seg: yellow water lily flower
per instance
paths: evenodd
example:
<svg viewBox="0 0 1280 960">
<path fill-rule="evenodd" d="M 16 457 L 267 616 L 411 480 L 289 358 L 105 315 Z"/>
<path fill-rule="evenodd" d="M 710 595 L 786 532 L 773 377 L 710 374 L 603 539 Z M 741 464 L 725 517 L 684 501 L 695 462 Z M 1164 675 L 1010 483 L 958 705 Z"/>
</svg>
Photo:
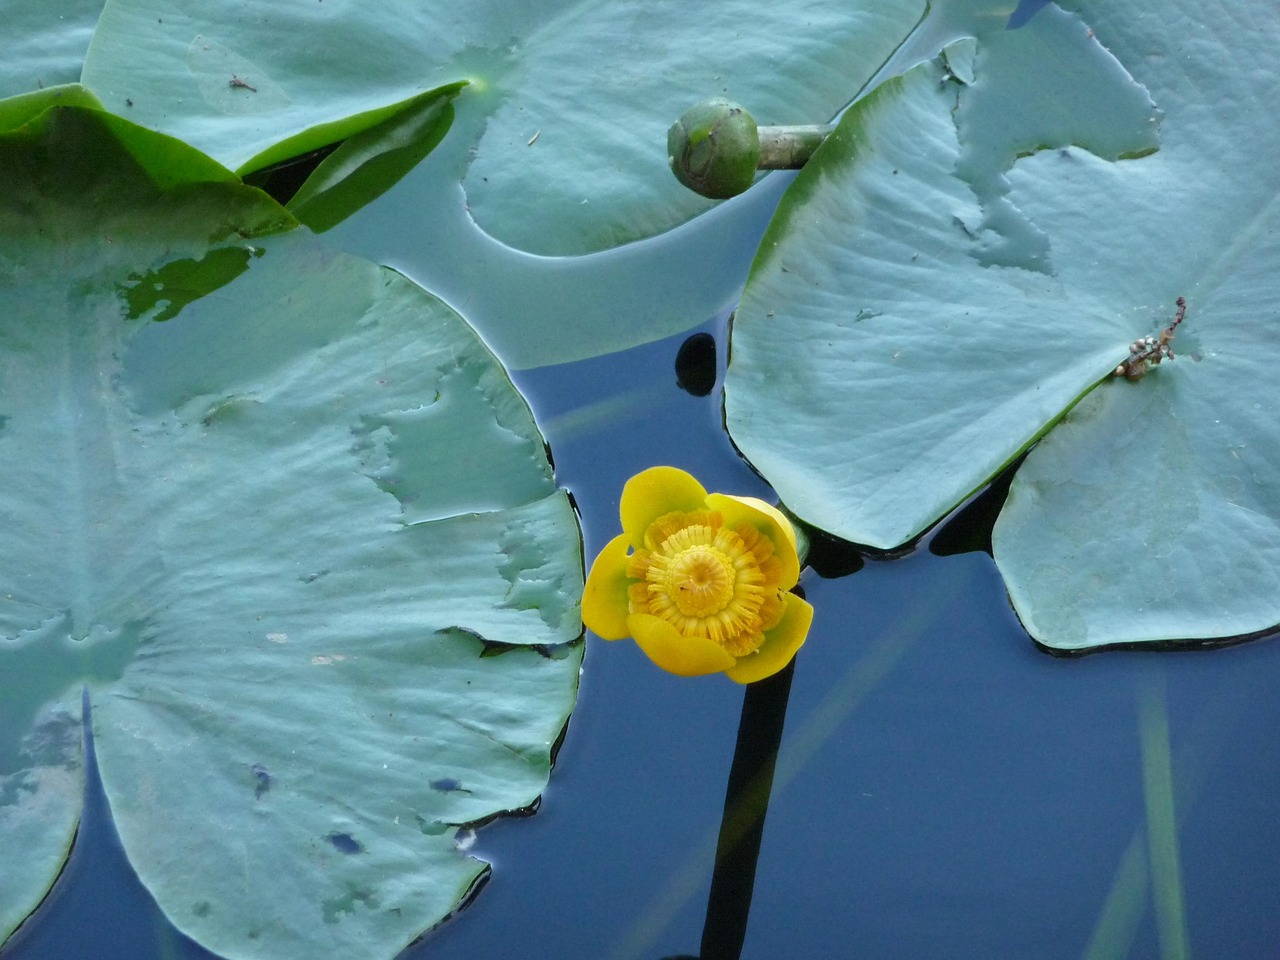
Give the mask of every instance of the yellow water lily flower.
<svg viewBox="0 0 1280 960">
<path fill-rule="evenodd" d="M 710 494 L 687 471 L 658 465 L 632 477 L 624 487 L 620 509 L 623 533 L 611 540 L 597 558 L 586 581 L 582 609 L 584 623 L 605 641 L 632 637 L 657 666 L 684 677 L 722 672 L 738 683 L 748 683 L 768 677 L 785 667 L 805 640 L 814 614 L 811 605 L 789 591 L 799 580 L 796 534 L 789 520 L 776 508 L 756 498 Z"/>
</svg>

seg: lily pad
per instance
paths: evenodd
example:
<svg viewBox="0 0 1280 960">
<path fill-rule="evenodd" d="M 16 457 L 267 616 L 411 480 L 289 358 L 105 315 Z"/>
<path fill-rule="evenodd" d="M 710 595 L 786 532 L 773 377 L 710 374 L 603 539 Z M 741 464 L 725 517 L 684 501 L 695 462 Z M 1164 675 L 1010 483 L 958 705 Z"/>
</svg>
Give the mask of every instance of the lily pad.
<svg viewBox="0 0 1280 960">
<path fill-rule="evenodd" d="M 327 229 L 386 191 L 439 143 L 453 121 L 451 100 L 466 83 L 462 76 L 443 84 L 423 84 L 420 64 L 395 18 L 379 4 L 353 18 L 319 5 L 302 9 L 295 4 L 226 2 L 193 5 L 186 11 L 152 0 L 125 0 L 107 3 L 83 67 L 82 81 L 110 110 L 196 146 L 246 177 L 256 173 L 255 185 L 292 181 L 281 202 L 298 193 L 290 207 L 304 223 L 318 231 Z M 279 167 L 291 167 L 283 178 Z"/>
<path fill-rule="evenodd" d="M 283 0 L 232 0 L 175 4 L 167 0 L 108 0 L 84 63 L 82 80 L 108 107 L 146 126 L 183 139 L 243 175 L 357 135 L 416 105 L 418 95 L 467 77 L 457 74 L 441 77 L 422 41 L 438 34 L 441 26 L 419 3 L 300 5 Z"/>
<path fill-rule="evenodd" d="M 0 99 L 46 88 L 74 83 L 79 80 L 85 55 L 104 4 L 103 0 L 58 0 L 57 4 L 43 0 L 5 0 L 0 6 L 0 20 L 5 26 L 0 33 Z"/>
<path fill-rule="evenodd" d="M 698 5 L 634 2 L 578 3 L 519 44 L 511 72 L 500 81 L 503 100 L 492 113 L 464 182 L 470 206 L 482 228 L 512 246 L 546 255 L 577 254 L 622 244 L 671 229 L 713 205 L 680 185 L 669 171 L 665 149 L 667 129 L 689 106 L 710 96 L 727 96 L 747 106 L 760 124 L 825 122 L 854 98 L 926 12 L 919 0 L 864 0 L 855 4 L 825 0 L 734 0 Z"/>
<path fill-rule="evenodd" d="M 1016 476 L 992 542 L 1017 611 L 1036 640 L 1067 650 L 1113 643 L 1241 635 L 1280 623 L 1280 505 L 1269 484 L 1277 448 L 1275 263 L 1277 171 L 1269 160 L 1280 134 L 1263 106 L 1280 93 L 1275 51 L 1265 38 L 1276 14 L 1166 0 L 1136 13 L 1083 2 L 1083 19 L 1049 5 L 1019 29 L 979 37 L 969 76 L 942 60 L 887 84 L 852 110 L 785 197 L 758 256 L 734 329 L 725 398 L 729 429 L 739 447 L 801 518 L 841 537 L 885 549 L 910 541 L 1039 439 Z M 1172 346 L 1177 354 L 1136 383 L 1110 376 L 1136 337 L 1157 334 L 1170 323 L 1180 294 L 1191 304 Z"/>
<path fill-rule="evenodd" d="M 750 105 L 762 123 L 828 119 L 854 97 L 925 13 L 924 0 L 866 0 L 854 6 L 832 0 L 790 0 L 770 5 L 734 0 L 694 11 L 682 5 L 631 0 L 515 4 L 501 0 L 463 5 L 396 0 L 373 4 L 298 4 L 288 0 L 214 0 L 176 5 L 169 0 L 108 0 L 87 58 L 82 81 L 113 110 L 122 111 L 127 100 L 137 122 L 182 138 L 244 175 L 281 159 L 279 143 L 288 138 L 293 156 L 369 129 L 374 112 L 438 85 L 474 78 L 471 136 L 480 138 L 466 187 L 480 225 L 504 242 L 543 255 L 580 254 L 669 230 L 711 205 L 674 182 L 663 149 L 666 128 L 690 103 L 723 91 Z"/>
<path fill-rule="evenodd" d="M 458 827 L 533 804 L 547 779 L 553 745 L 575 700 L 580 654 L 581 543 L 571 505 L 554 482 L 533 418 L 500 366 L 460 317 L 397 273 L 321 248 L 301 231 L 266 237 L 294 222 L 279 206 L 226 171 L 224 182 L 181 181 L 172 171 L 198 169 L 195 151 L 95 110 L 60 106 L 0 140 L 0 338 L 0 439 L 8 546 L 0 563 L 0 712 L 0 838 L 23 855 L 0 862 L 0 936 L 20 922 L 54 882 L 77 823 L 83 774 L 78 744 L 81 688 L 88 689 L 101 776 L 124 847 L 139 876 L 177 927 L 223 957 L 388 957 L 449 913 L 487 867 L 457 850 Z"/>
</svg>

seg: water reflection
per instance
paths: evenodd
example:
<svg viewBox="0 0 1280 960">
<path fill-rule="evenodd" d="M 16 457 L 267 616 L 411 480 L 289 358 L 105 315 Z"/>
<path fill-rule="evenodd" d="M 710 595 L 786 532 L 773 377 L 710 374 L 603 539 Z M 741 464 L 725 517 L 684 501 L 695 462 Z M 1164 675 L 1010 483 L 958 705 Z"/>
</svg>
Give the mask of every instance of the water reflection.
<svg viewBox="0 0 1280 960">
<path fill-rule="evenodd" d="M 717 378 L 717 354 L 715 338 L 708 332 L 703 331 L 690 335 L 681 345 L 675 358 L 675 369 L 678 387 L 695 397 L 704 397 L 709 395 L 715 386 Z"/>
</svg>

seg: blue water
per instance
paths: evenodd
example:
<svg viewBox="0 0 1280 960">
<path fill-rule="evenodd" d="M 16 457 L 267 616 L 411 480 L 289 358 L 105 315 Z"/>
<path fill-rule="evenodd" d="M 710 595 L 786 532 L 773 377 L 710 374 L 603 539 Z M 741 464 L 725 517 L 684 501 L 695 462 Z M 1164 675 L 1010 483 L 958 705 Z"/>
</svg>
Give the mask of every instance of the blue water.
<svg viewBox="0 0 1280 960">
<path fill-rule="evenodd" d="M 1140 876 L 1114 897 L 1112 931 L 1094 957 L 1165 958 L 1179 954 L 1161 946 L 1160 925 L 1184 930 L 1193 956 L 1246 960 L 1277 955 L 1280 849 L 1280 644 L 1267 640 L 1204 653 L 1109 652 L 1070 661 L 1040 653 L 1016 621 L 988 555 L 934 556 L 926 543 L 903 560 L 869 562 L 855 575 L 824 581 L 808 570 L 801 582 L 816 610 L 813 633 L 799 656 L 743 957 L 1084 958 L 1131 844 Z M 657 671 L 630 642 L 590 640 L 578 708 L 538 815 L 483 827 L 473 852 L 495 863 L 492 879 L 470 908 L 406 952 L 410 960 L 503 957 L 598 960 L 696 954 L 743 689 L 721 678 L 681 679 Z M 560 481 L 573 491 L 583 513 L 589 555 L 614 534 L 618 494 L 625 479 L 645 466 L 666 461 L 690 469 L 714 489 L 767 496 L 767 488 L 732 451 L 719 426 L 718 397 L 693 398 L 676 387 L 673 362 L 683 336 L 611 356 L 519 374 L 553 445 Z M 200 958 L 212 956 L 172 931 L 128 869 L 94 782 L 72 860 L 50 899 L 5 952 L 5 960 Z M 1179 875 L 1149 878 L 1140 721 L 1143 704 L 1168 712 Z M 1156 911 L 1152 890 L 1181 890 L 1181 909 Z M 594 419 L 580 411 L 621 396 Z M 723 319 L 703 325 L 723 342 Z"/>
</svg>

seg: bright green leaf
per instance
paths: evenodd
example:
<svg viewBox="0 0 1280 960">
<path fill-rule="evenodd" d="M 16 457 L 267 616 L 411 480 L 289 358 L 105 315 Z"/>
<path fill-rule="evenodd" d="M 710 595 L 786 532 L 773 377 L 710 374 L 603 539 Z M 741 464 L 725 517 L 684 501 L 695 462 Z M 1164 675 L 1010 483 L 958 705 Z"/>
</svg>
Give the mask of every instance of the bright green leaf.
<svg viewBox="0 0 1280 960">
<path fill-rule="evenodd" d="M 570 503 L 556 486 L 529 411 L 494 358 L 456 313 L 396 273 L 321 249 L 303 234 L 258 238 L 293 221 L 262 193 L 234 182 L 178 183 L 165 161 L 149 176 L 140 144 L 155 133 L 119 137 L 118 120 L 89 109 L 55 108 L 0 142 L 0 447 L 7 548 L 0 560 L 0 839 L 24 856 L 0 858 L 0 932 L 10 932 L 57 877 L 80 807 L 79 689 L 88 686 L 101 775 L 125 849 L 140 877 L 178 928 L 225 957 L 388 957 L 452 909 L 486 867 L 456 849 L 457 827 L 533 803 L 548 778 L 551 748 L 574 702 L 580 659 L 581 542 Z M 186 307 L 166 321 L 169 286 Z"/>
<path fill-rule="evenodd" d="M 930 65 L 886 86 L 850 114 L 786 197 L 761 251 L 735 324 L 725 399 L 729 426 L 737 444 L 802 518 L 846 538 L 886 548 L 910 540 L 1035 441 L 1082 396 L 1089 394 L 1028 456 L 994 535 L 995 552 L 1017 610 L 1036 639 L 1065 649 L 1128 641 L 1232 635 L 1264 629 L 1280 620 L 1280 502 L 1270 484 L 1277 446 L 1275 300 L 1277 171 L 1271 160 L 1280 132 L 1266 108 L 1280 91 L 1277 55 L 1254 7 L 1169 0 L 1139 14 L 1087 3 L 1085 22 L 1050 5 L 1020 29 L 979 38 L 969 85 Z M 1109 379 L 1136 336 L 1157 334 L 1171 321 L 1179 294 L 1191 304 L 1169 360 L 1138 383 Z M 1132 82 L 1107 50 L 1135 72 Z"/>
<path fill-rule="evenodd" d="M 303 223 L 315 232 L 322 232 L 337 224 L 391 187 L 431 151 L 447 133 L 453 118 L 452 99 L 463 86 L 455 84 L 421 95 L 381 123 L 346 140 L 331 154 L 325 158 L 288 203 L 288 208 Z"/>
<path fill-rule="evenodd" d="M 32 120 L 51 107 L 58 106 L 77 106 L 101 109 L 102 105 L 88 90 L 77 84 L 68 84 L 43 89 L 10 97 L 0 101 L 0 133 L 13 130 Z"/>
</svg>

